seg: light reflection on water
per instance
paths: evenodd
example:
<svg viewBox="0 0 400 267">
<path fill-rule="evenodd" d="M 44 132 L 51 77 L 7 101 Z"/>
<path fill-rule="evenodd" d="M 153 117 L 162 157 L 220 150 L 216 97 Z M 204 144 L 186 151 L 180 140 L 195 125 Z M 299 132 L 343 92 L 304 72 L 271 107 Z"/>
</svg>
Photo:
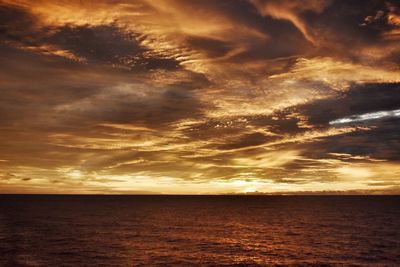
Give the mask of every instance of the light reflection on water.
<svg viewBox="0 0 400 267">
<path fill-rule="evenodd" d="M 24 266 L 75 266 L 194 265 L 223 265 L 326 264 L 395 265 L 400 264 L 400 197 L 392 196 L 348 197 L 314 197 L 199 196 L 12 196 L 0 196 L 0 264 L 12 266 L 18 263 Z"/>
</svg>

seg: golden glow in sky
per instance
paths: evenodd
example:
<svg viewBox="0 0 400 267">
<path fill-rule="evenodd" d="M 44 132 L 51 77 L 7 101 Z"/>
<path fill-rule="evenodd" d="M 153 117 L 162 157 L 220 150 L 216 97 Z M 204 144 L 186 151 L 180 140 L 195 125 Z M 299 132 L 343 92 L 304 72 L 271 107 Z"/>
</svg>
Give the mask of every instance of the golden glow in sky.
<svg viewBox="0 0 400 267">
<path fill-rule="evenodd" d="M 233 1 L 123 0 L 82 1 L 68 0 L 38 1 L 16 0 L 0 0 L 0 193 L 158 193 L 175 194 L 266 193 L 331 192 L 400 193 L 400 22 L 400 6 L 396 1 L 266 0 Z"/>
</svg>

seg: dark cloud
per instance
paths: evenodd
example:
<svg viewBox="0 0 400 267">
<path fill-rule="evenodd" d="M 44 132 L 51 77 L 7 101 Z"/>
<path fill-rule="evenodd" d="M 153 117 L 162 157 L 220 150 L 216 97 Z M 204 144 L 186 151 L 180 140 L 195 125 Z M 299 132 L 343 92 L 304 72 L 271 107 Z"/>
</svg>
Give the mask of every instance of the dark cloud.
<svg viewBox="0 0 400 267">
<path fill-rule="evenodd" d="M 144 55 L 149 50 L 140 45 L 137 39 L 139 36 L 134 33 L 128 33 L 117 27 L 117 25 L 83 26 L 74 26 L 67 25 L 54 30 L 53 34 L 42 41 L 56 45 L 61 48 L 66 49 L 79 57 L 84 59 L 89 63 L 100 63 L 127 67 L 132 70 L 137 71 L 145 71 L 159 69 L 175 70 L 179 69 L 179 62 L 173 59 L 155 57 Z"/>
<path fill-rule="evenodd" d="M 348 92 L 343 93 L 334 98 L 325 99 L 318 101 L 299 107 L 300 112 L 306 115 L 311 123 L 320 126 L 327 126 L 330 121 L 349 116 L 373 112 L 400 109 L 400 83 L 392 83 L 384 84 L 380 84 L 353 85 Z"/>
<path fill-rule="evenodd" d="M 3 42 L 7 41 L 11 41 L 22 42 L 28 44 L 33 41 L 33 39 L 37 38 L 38 30 L 38 19 L 28 11 L 20 7 L 13 5 L 9 5 L 0 3 L 0 40 Z"/>
<path fill-rule="evenodd" d="M 343 57 L 362 62 L 367 62 L 372 60 L 375 64 L 380 64 L 377 60 L 384 60 L 388 62 L 398 62 L 398 57 L 399 49 L 394 40 L 385 39 L 385 34 L 396 26 L 389 24 L 387 18 L 390 5 L 396 5 L 394 2 L 374 0 L 367 1 L 332 1 L 321 13 L 305 13 L 301 15 L 302 19 L 306 22 L 310 31 L 317 39 L 319 43 L 318 53 L 330 54 Z M 384 47 L 388 51 L 379 53 L 379 47 Z"/>
<path fill-rule="evenodd" d="M 56 44 L 60 47 L 67 49 L 75 54 L 88 60 L 89 61 L 113 64 L 118 64 L 125 63 L 122 61 L 131 59 L 133 61 L 135 57 L 145 51 L 139 44 L 134 37 L 121 31 L 116 25 L 86 26 L 73 26 L 68 25 L 57 28 L 53 34 L 43 41 L 50 43 Z"/>
<path fill-rule="evenodd" d="M 371 158 L 389 160 L 400 160 L 399 154 L 398 152 L 400 148 L 399 136 L 399 119 L 394 119 L 392 120 L 376 123 L 375 124 L 376 128 L 366 131 L 361 130 L 344 135 L 334 136 L 322 138 L 316 143 L 312 145 L 307 145 L 307 156 L 315 159 L 329 157 L 327 153 L 343 153 L 358 156 L 370 156 Z M 364 126 L 370 126 L 366 124 L 360 124 Z"/>
</svg>

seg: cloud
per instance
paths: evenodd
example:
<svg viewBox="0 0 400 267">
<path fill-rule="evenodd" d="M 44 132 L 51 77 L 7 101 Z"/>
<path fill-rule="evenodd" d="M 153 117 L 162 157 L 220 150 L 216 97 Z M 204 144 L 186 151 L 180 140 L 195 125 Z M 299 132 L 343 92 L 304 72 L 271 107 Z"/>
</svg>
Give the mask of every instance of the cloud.
<svg viewBox="0 0 400 267">
<path fill-rule="evenodd" d="M 351 84 L 357 84 L 376 83 L 380 82 L 387 83 L 392 83 L 400 81 L 398 70 L 384 69 L 377 69 L 372 66 L 357 64 L 350 62 L 339 61 L 331 58 L 316 58 L 308 59 L 300 58 L 297 61 L 289 72 L 270 76 L 271 79 L 280 79 L 291 82 L 306 81 L 316 82 L 327 86 L 331 89 L 339 91 L 347 90 Z"/>
<path fill-rule="evenodd" d="M 347 117 L 339 119 L 329 122 L 331 124 L 340 124 L 356 122 L 372 120 L 386 118 L 395 117 L 399 117 L 400 115 L 400 110 L 392 110 L 390 111 L 381 111 L 363 114 L 361 115 L 354 115 Z"/>
<path fill-rule="evenodd" d="M 299 1 L 263 1 L 255 0 L 251 2 L 257 7 L 257 8 L 260 13 L 265 16 L 270 16 L 277 19 L 281 19 L 290 21 L 304 36 L 310 43 L 317 44 L 315 39 L 310 32 L 306 23 L 301 17 L 301 13 L 309 11 L 313 12 L 320 13 L 329 5 L 330 1 L 315 0 Z"/>
<path fill-rule="evenodd" d="M 4 192 L 107 192 L 216 193 L 261 191 L 272 192 L 334 190 L 383 190 L 398 186 L 399 135 L 397 111 L 400 107 L 398 93 L 400 48 L 397 41 L 398 3 L 377 1 L 217 1 L 107 1 L 51 1 L 1 0 L 0 5 L 0 132 L 0 184 Z M 349 124 L 336 123 L 344 120 L 354 120 Z"/>
</svg>

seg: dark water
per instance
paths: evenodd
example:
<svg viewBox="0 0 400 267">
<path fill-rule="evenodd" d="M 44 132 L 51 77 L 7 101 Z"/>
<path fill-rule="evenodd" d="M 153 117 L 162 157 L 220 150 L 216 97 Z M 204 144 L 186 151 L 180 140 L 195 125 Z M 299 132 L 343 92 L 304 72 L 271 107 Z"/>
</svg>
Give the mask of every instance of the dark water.
<svg viewBox="0 0 400 267">
<path fill-rule="evenodd" d="M 326 196 L 292 196 L 288 197 L 272 196 L 0 196 L 0 266 L 180 266 L 239 265 L 315 265 L 319 264 L 342 265 L 400 266 L 400 196 L 340 196 L 336 197 Z"/>
</svg>

